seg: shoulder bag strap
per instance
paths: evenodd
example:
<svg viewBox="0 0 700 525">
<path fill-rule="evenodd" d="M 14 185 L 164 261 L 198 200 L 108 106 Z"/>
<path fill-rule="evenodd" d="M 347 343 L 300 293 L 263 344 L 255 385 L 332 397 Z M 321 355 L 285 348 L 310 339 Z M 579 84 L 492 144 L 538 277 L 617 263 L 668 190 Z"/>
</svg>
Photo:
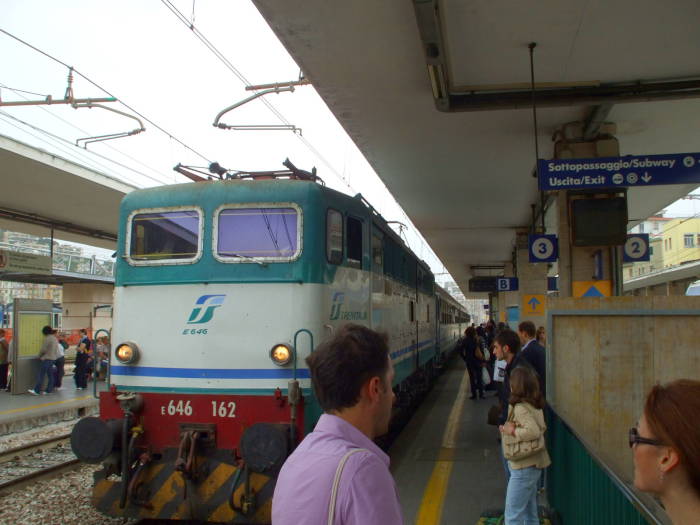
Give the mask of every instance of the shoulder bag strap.
<svg viewBox="0 0 700 525">
<path fill-rule="evenodd" d="M 333 482 L 330 500 L 327 525 L 333 525 L 335 514 L 335 510 L 337 497 L 337 493 L 342 473 L 348 459 L 355 453 L 368 450 L 361 448 L 356 448 L 348 451 L 341 459 L 337 468 Z"/>
</svg>

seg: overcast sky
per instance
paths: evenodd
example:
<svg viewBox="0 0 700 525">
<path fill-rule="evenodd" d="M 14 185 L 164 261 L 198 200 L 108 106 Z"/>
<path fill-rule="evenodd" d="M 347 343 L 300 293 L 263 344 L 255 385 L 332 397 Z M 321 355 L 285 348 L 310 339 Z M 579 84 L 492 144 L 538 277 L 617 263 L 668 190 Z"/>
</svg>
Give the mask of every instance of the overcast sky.
<svg viewBox="0 0 700 525">
<path fill-rule="evenodd" d="M 42 148 L 140 187 L 188 181 L 171 169 L 178 163 L 206 167 L 211 160 L 227 168 L 241 170 L 283 169 L 282 163 L 288 156 L 297 167 L 310 170 L 314 165 L 327 185 L 349 194 L 360 192 L 388 219 L 410 224 L 405 236 L 414 251 L 428 262 L 436 273 L 446 271 L 312 87 L 298 87 L 294 93 L 271 94 L 265 97 L 288 122 L 300 128 L 304 141 L 291 131 L 224 131 L 211 126 L 219 111 L 251 95 L 240 78 L 225 65 L 160 1 L 71 0 L 63 3 L 46 0 L 3 0 L 3 15 L 0 27 L 79 71 L 191 148 L 187 148 L 145 121 L 146 132 L 130 137 L 90 145 L 88 152 L 70 145 L 78 138 L 137 129 L 137 122 L 98 108 L 77 110 L 67 106 L 29 106 L 0 108 L 0 133 Z M 296 80 L 301 72 L 252 4 L 247 0 L 170 0 L 252 85 Z M 0 74 L 0 85 L 35 93 L 23 93 L 0 87 L 3 100 L 37 100 L 49 95 L 58 100 L 65 95 L 68 69 L 5 35 L 0 33 L 0 52 L 5 66 Z M 221 121 L 232 124 L 256 125 L 281 124 L 280 119 L 258 99 L 227 114 Z M 73 89 L 75 98 L 106 97 L 104 92 L 75 74 Z M 19 122 L 13 117 L 63 138 L 64 142 Z M 136 170 L 132 171 L 90 153 L 92 151 Z M 106 105 L 130 113 L 121 103 Z"/>
<path fill-rule="evenodd" d="M 0 133 L 47 150 L 140 187 L 188 181 L 171 170 L 178 163 L 203 167 L 213 160 L 230 169 L 247 170 L 282 169 L 282 161 L 288 157 L 301 169 L 314 167 L 330 187 L 352 194 L 359 192 L 389 220 L 410 222 L 312 87 L 300 87 L 293 93 L 272 94 L 266 97 L 289 123 L 301 128 L 306 144 L 290 131 L 224 131 L 211 126 L 218 111 L 249 96 L 242 81 L 194 36 L 192 32 L 161 1 L 123 0 L 118 2 L 103 0 L 2 0 L 3 15 L 0 27 L 73 67 L 190 147 L 191 151 L 146 121 L 146 132 L 134 136 L 90 145 L 90 150 L 133 169 L 127 169 L 71 145 L 78 138 L 131 130 L 138 126 L 134 121 L 98 108 L 77 110 L 67 106 L 0 107 Z M 249 0 L 170 0 L 251 84 L 296 80 L 300 71 Z M 21 93 L 1 87 L 2 100 L 40 99 L 47 95 L 60 100 L 66 91 L 67 68 L 0 33 L 0 54 L 3 58 L 0 85 L 40 94 Z M 233 124 L 280 124 L 280 120 L 259 99 L 231 112 L 221 120 Z M 438 273 L 446 271 L 411 224 L 406 234 L 410 245 Z M 76 98 L 105 97 L 105 93 L 76 74 L 72 92 Z M 697 213 L 695 200 L 668 207 L 670 215 L 691 215 Z M 13 117 L 61 137 L 63 141 L 30 128 Z M 110 104 L 113 108 L 132 113 L 121 104 Z"/>
</svg>

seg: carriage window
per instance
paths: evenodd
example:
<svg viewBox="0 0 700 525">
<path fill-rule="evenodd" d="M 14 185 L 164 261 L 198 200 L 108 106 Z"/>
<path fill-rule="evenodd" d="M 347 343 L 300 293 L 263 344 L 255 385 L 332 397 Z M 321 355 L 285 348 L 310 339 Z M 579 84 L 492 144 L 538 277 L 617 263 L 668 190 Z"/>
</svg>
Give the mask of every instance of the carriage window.
<svg viewBox="0 0 700 525">
<path fill-rule="evenodd" d="M 339 264 L 342 262 L 343 252 L 343 218 L 341 212 L 331 209 L 327 210 L 327 220 L 326 224 L 327 228 L 326 235 L 326 254 L 328 262 L 335 264 Z"/>
<path fill-rule="evenodd" d="M 233 208 L 223 209 L 218 216 L 217 254 L 221 257 L 237 259 L 243 262 L 250 258 L 283 259 L 287 260 L 298 254 L 299 249 L 298 242 L 299 214 L 295 208 L 287 207 L 278 208 Z"/>
<path fill-rule="evenodd" d="M 362 221 L 349 216 L 347 219 L 347 259 L 348 265 L 357 268 L 362 268 L 362 249 L 363 245 L 362 232 Z"/>
<path fill-rule="evenodd" d="M 196 258 L 198 251 L 200 224 L 200 215 L 198 211 L 192 210 L 185 210 L 181 211 L 169 211 L 142 213 L 134 215 L 131 221 L 130 258 L 135 261 L 184 260 Z"/>
<path fill-rule="evenodd" d="M 382 273 L 384 264 L 383 241 L 379 235 L 373 234 L 372 237 L 372 264 L 374 272 Z"/>
</svg>

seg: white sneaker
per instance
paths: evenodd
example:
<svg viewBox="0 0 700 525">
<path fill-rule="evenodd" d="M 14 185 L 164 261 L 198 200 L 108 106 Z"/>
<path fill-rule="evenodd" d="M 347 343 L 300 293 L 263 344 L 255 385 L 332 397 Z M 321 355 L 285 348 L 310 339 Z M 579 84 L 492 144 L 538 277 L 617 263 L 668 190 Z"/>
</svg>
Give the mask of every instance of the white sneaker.
<svg viewBox="0 0 700 525">
<path fill-rule="evenodd" d="M 55 387 L 54 390 L 58 390 L 59 391 L 63 390 L 63 387 Z"/>
<path fill-rule="evenodd" d="M 29 389 L 28 392 L 29 393 L 33 395 L 37 396 L 40 394 L 38 393 L 33 389 Z"/>
<path fill-rule="evenodd" d="M 47 392 L 43 391 L 39 394 L 43 395 L 47 395 Z"/>
</svg>

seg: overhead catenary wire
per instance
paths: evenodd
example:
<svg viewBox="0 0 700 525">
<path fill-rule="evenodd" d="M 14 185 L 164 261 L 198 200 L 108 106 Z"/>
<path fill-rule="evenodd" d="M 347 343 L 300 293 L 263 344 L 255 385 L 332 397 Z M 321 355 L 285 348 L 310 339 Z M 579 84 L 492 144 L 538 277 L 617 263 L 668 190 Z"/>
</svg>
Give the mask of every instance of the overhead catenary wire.
<svg viewBox="0 0 700 525">
<path fill-rule="evenodd" d="M 36 131 L 48 136 L 69 146 L 69 150 L 65 148 L 61 151 L 68 151 L 73 158 L 82 163 L 86 162 L 98 167 L 107 174 L 111 171 L 108 167 L 95 161 L 82 152 L 88 151 L 78 147 L 71 141 L 20 119 L 4 111 L 0 110 L 0 115 L 13 120 Z M 149 175 L 96 152 L 90 150 L 90 154 L 112 163 L 118 166 L 150 179 L 159 184 L 165 183 Z M 112 173 L 111 177 L 122 177 L 121 174 Z M 138 186 L 139 182 L 134 184 Z M 34 135 L 29 135 L 39 138 Z"/>
<path fill-rule="evenodd" d="M 2 28 L 0 28 L 0 32 L 41 54 L 53 61 L 67 68 L 72 69 L 74 73 L 78 75 L 92 85 L 111 97 L 115 98 L 125 107 L 137 115 L 170 138 L 208 163 L 213 162 L 202 154 L 179 139 L 174 135 L 160 126 L 150 119 L 129 105 L 124 101 L 76 69 L 57 58 L 18 37 Z"/>
<path fill-rule="evenodd" d="M 146 168 L 159 175 L 165 177 L 166 180 L 160 180 L 133 168 L 125 165 L 119 165 L 139 175 L 141 175 L 159 183 L 165 184 L 169 178 L 167 175 L 120 150 L 105 142 L 103 146 Z M 93 133 L 87 131 L 54 113 L 43 106 L 35 106 L 39 109 L 43 111 L 52 117 L 80 132 L 87 135 L 93 135 Z M 0 88 L 4 88 L 15 92 L 23 90 L 17 90 L 0 83 Z M 118 162 L 106 157 L 102 157 L 111 162 Z M 90 153 L 98 155 L 94 150 L 90 150 Z M 80 148 L 81 152 L 85 149 Z M 37 93 L 25 92 L 31 94 Z M 73 147 L 76 144 L 72 143 Z M 20 95 L 23 98 L 27 98 Z"/>
<path fill-rule="evenodd" d="M 206 47 L 247 87 L 252 86 L 252 83 L 245 77 L 241 71 L 237 69 L 215 45 L 210 41 L 206 37 L 185 15 L 174 6 L 170 0 L 160 0 L 184 25 L 190 29 L 195 36 Z M 342 176 L 324 156 L 304 137 L 295 133 L 295 135 L 307 148 L 318 159 L 342 182 L 353 192 L 357 192 Z M 289 120 L 272 104 L 267 99 L 260 99 L 263 104 L 286 126 L 293 126 Z"/>
</svg>

